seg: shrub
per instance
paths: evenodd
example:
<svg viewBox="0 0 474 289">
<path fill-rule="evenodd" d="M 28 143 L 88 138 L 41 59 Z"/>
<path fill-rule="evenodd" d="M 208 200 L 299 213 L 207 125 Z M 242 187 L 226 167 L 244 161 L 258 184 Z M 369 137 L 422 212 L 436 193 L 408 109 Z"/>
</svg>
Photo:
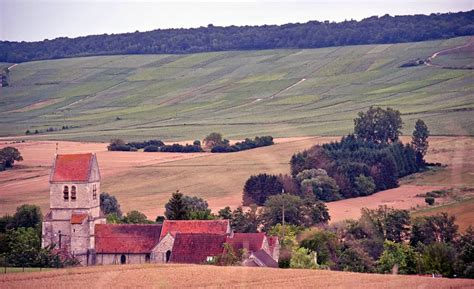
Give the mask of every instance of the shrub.
<svg viewBox="0 0 474 289">
<path fill-rule="evenodd" d="M 159 150 L 158 146 L 152 145 L 150 145 L 144 148 L 144 152 L 158 152 Z"/>
<path fill-rule="evenodd" d="M 137 149 L 133 147 L 126 144 L 125 143 L 122 139 L 112 139 L 110 143 L 107 147 L 108 150 L 111 151 L 133 151 Z"/>
<path fill-rule="evenodd" d="M 434 205 L 435 201 L 435 198 L 433 197 L 426 197 L 425 200 L 426 203 L 431 206 Z"/>
</svg>

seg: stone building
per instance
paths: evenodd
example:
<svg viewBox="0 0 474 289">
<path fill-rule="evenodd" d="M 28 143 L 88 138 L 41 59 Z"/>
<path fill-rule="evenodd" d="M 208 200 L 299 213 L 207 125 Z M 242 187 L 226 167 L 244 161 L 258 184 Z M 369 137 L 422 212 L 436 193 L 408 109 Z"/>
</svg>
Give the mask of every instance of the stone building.
<svg viewBox="0 0 474 289">
<path fill-rule="evenodd" d="M 95 153 L 84 154 L 56 155 L 50 177 L 50 209 L 44 218 L 43 224 L 42 247 L 53 245 L 62 253 L 78 259 L 82 265 L 149 263 L 194 263 L 199 264 L 209 261 L 224 253 L 225 243 L 229 244 L 236 251 L 244 249 L 248 256 L 242 263 L 247 266 L 276 266 L 279 254 L 278 237 L 267 237 L 265 233 L 233 233 L 228 220 L 166 220 L 161 224 L 108 224 L 100 209 L 100 173 Z"/>
<path fill-rule="evenodd" d="M 88 153 L 86 154 L 56 155 L 54 160 L 52 169 L 49 180 L 50 184 L 50 209 L 44 219 L 42 226 L 42 247 L 54 245 L 56 249 L 62 252 L 75 257 L 84 265 L 90 264 L 94 264 L 95 234 L 95 225 L 105 223 L 106 221 L 100 210 L 100 175 L 99 168 L 95 154 Z"/>
</svg>

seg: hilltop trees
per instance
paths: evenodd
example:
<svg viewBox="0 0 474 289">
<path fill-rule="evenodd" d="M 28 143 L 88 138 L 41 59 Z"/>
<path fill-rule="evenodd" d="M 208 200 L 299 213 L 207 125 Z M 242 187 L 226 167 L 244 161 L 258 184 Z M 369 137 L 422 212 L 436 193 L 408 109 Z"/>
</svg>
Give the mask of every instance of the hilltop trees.
<svg viewBox="0 0 474 289">
<path fill-rule="evenodd" d="M 378 191 L 398 187 L 398 178 L 417 172 L 425 166 L 420 153 L 427 148 L 426 133 L 426 126 L 419 120 L 415 138 L 416 147 L 412 144 L 404 144 L 398 140 L 402 126 L 402 122 L 399 111 L 389 108 L 385 109 L 370 107 L 367 112 L 359 112 L 358 116 L 354 121 L 355 125 L 354 129 L 355 133 L 342 137 L 340 141 L 315 146 L 302 152 L 294 154 L 290 160 L 291 174 L 297 185 L 296 193 L 301 194 L 314 193 L 317 198 L 324 201 L 333 201 L 342 198 L 347 198 L 370 195 Z M 319 172 L 317 176 L 312 174 Z M 292 184 L 286 180 L 286 184 Z"/>
<path fill-rule="evenodd" d="M 367 112 L 359 112 L 357 117 L 354 121 L 354 133 L 357 137 L 369 142 L 378 143 L 388 143 L 397 141 L 400 134 L 401 134 L 402 120 L 399 111 L 388 108 L 385 110 L 379 107 L 370 107 Z"/>
<path fill-rule="evenodd" d="M 297 23 L 280 25 L 246 26 L 236 26 L 222 27 L 211 25 L 204 27 L 188 29 L 161 29 L 145 32 L 95 35 L 70 39 L 65 37 L 37 42 L 22 42 L 0 41 L 0 61 L 14 63 L 35 60 L 94 55 L 117 54 L 177 54 L 216 51 L 235 50 L 248 50 L 294 48 L 314 48 L 345 45 L 378 44 L 420 41 L 436 39 L 441 39 L 473 34 L 472 21 L 474 11 L 440 14 L 404 16 L 371 16 L 360 21 L 350 20 L 337 23 L 328 21 L 312 21 L 301 24 Z"/>
</svg>

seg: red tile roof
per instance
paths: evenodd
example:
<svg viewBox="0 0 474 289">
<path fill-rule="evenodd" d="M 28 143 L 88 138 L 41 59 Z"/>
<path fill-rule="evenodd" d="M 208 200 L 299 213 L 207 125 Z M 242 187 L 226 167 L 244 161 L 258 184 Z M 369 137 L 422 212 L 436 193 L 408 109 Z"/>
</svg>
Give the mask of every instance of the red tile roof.
<svg viewBox="0 0 474 289">
<path fill-rule="evenodd" d="M 97 253 L 150 253 L 153 248 L 159 241 L 162 225 L 160 224 L 95 224 L 95 248 Z"/>
<path fill-rule="evenodd" d="M 57 182 L 80 181 L 87 181 L 89 180 L 92 163 L 94 155 L 91 153 L 84 154 L 77 154 L 57 155 L 54 163 L 53 170 L 51 177 L 51 182 Z"/>
<path fill-rule="evenodd" d="M 207 257 L 213 257 L 223 254 L 224 244 L 226 240 L 226 235 L 206 234 L 186 234 L 176 233 L 171 255 L 170 262 L 179 263 L 191 263 L 200 264 L 206 262 Z"/>
<path fill-rule="evenodd" d="M 264 241 L 265 237 L 265 233 L 234 233 L 233 237 L 228 237 L 226 242 L 230 244 L 237 253 L 241 249 L 245 248 L 249 252 L 254 252 L 259 250 L 263 248 Z"/>
<path fill-rule="evenodd" d="M 164 220 L 163 227 L 161 233 L 160 240 L 168 233 L 174 236 L 177 233 L 193 233 L 214 234 L 218 234 L 220 235 L 227 234 L 229 229 L 229 220 Z"/>
<path fill-rule="evenodd" d="M 88 216 L 86 213 L 72 213 L 71 218 L 70 224 L 82 224 L 83 222 Z"/>
</svg>

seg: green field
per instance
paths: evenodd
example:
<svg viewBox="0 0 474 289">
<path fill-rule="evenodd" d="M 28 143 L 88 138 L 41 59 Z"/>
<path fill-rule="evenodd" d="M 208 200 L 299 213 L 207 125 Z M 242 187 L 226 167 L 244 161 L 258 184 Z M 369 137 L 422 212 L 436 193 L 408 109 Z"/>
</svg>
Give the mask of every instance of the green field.
<svg viewBox="0 0 474 289">
<path fill-rule="evenodd" d="M 106 141 L 116 136 L 130 140 L 154 137 L 168 140 L 201 139 L 211 131 L 220 131 L 230 138 L 269 134 L 274 136 L 339 135 L 351 132 L 356 114 L 372 105 L 391 106 L 402 111 L 405 127 L 404 133 L 411 133 L 415 119 L 423 118 L 433 134 L 448 135 L 474 135 L 474 90 L 473 71 L 424 66 L 400 68 L 401 64 L 417 58 L 425 59 L 440 50 L 465 44 L 469 37 L 445 40 L 386 45 L 365 45 L 311 49 L 215 52 L 186 55 L 140 55 L 88 57 L 20 63 L 10 71 L 9 87 L 0 88 L 0 136 L 23 135 L 27 129 L 44 131 L 49 127 L 75 126 L 74 128 L 50 133 L 43 138 L 54 139 Z M 440 55 L 436 60 L 441 62 L 444 56 Z"/>
</svg>

